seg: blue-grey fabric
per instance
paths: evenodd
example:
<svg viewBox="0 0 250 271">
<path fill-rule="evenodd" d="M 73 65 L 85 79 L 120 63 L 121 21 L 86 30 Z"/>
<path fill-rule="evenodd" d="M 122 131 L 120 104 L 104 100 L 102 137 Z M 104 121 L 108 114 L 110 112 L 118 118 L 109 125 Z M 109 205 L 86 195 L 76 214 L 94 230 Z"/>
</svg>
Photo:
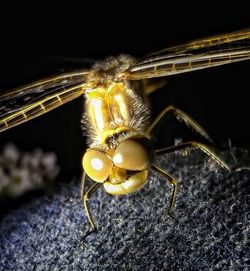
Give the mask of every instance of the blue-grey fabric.
<svg viewBox="0 0 250 271">
<path fill-rule="evenodd" d="M 178 179 L 179 189 L 173 218 L 167 215 L 166 209 L 171 193 L 171 186 L 152 172 L 146 185 L 140 191 L 124 196 L 111 196 L 106 194 L 101 187 L 90 200 L 90 206 L 99 231 L 83 238 L 87 231 L 88 225 L 82 204 L 79 198 L 79 182 L 63 183 L 49 193 L 21 206 L 4 217 L 0 223 L 0 270 L 8 271 L 17 270 L 54 270 L 134 270 L 138 271 L 159 270 L 241 270 L 245 271 L 250 270 L 250 215 L 249 202 L 250 188 L 249 181 L 250 173 L 246 169 L 231 176 L 205 155 L 196 150 L 191 152 L 190 156 L 184 157 L 179 153 L 161 156 L 158 164 Z M 225 155 L 226 160 L 233 164 L 231 155 L 228 151 Z"/>
</svg>

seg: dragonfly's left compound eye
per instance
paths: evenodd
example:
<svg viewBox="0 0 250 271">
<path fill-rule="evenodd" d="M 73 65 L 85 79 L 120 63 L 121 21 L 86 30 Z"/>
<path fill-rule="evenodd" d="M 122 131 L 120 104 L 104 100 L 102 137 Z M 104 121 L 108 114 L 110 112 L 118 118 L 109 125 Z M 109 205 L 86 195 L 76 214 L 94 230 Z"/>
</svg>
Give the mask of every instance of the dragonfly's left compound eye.
<svg viewBox="0 0 250 271">
<path fill-rule="evenodd" d="M 95 150 L 94 151 L 93 149 L 86 152 L 83 158 L 82 164 L 85 171 L 88 176 L 92 179 L 97 182 L 102 183 L 106 180 L 109 175 L 113 165 L 112 161 L 107 157 L 105 153 Z"/>
<path fill-rule="evenodd" d="M 116 166 L 127 170 L 138 171 L 147 169 L 149 166 L 149 154 L 146 147 L 140 141 L 136 139 L 127 139 L 120 143 L 120 144 L 116 149 L 113 156 L 113 162 Z"/>
</svg>

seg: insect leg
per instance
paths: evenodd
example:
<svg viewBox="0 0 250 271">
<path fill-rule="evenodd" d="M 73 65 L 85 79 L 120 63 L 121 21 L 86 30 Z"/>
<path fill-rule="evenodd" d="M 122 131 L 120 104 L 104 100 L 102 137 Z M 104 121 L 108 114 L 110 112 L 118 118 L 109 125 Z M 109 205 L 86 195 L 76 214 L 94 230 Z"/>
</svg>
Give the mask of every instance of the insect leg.
<svg viewBox="0 0 250 271">
<path fill-rule="evenodd" d="M 185 124 L 189 127 L 193 128 L 197 133 L 201 135 L 205 138 L 211 142 L 214 142 L 202 126 L 200 125 L 194 120 L 186 113 L 181 110 L 174 107 L 175 106 L 169 105 L 171 106 L 167 106 L 158 116 L 155 120 L 150 126 L 147 132 L 148 132 L 149 135 L 155 127 L 165 115 L 171 113 L 175 115 L 176 116 L 178 120 L 184 121 Z"/>
<path fill-rule="evenodd" d="M 96 183 L 89 188 L 85 194 L 86 177 L 86 173 L 84 172 L 82 177 L 81 184 L 81 198 L 83 201 L 85 209 L 86 214 L 89 222 L 93 230 L 96 230 L 96 227 L 92 217 L 91 213 L 89 209 L 88 202 L 89 199 L 93 194 L 101 185 L 101 183 Z"/>
<path fill-rule="evenodd" d="M 153 170 L 160 175 L 170 183 L 173 187 L 172 195 L 168 209 L 168 213 L 171 214 L 173 208 L 176 200 L 177 188 L 178 187 L 176 179 L 169 174 L 165 171 L 156 165 L 154 164 L 153 163 L 152 168 Z"/>
<path fill-rule="evenodd" d="M 192 141 L 191 142 L 187 142 L 174 146 L 172 146 L 156 150 L 155 153 L 157 154 L 161 154 L 168 153 L 189 148 L 194 149 L 198 148 L 199 149 L 205 153 L 214 160 L 222 167 L 226 169 L 227 171 L 231 172 L 232 170 L 228 164 L 224 161 L 211 149 L 206 145 L 198 142 Z"/>
</svg>

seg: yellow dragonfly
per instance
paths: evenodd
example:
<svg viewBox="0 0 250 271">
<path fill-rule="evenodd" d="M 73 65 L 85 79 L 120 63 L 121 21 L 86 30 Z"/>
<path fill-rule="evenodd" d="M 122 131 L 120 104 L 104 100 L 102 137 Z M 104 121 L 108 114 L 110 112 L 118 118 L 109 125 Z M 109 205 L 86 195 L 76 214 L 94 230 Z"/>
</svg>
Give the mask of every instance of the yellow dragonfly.
<svg viewBox="0 0 250 271">
<path fill-rule="evenodd" d="M 132 192 L 143 186 L 147 179 L 150 170 L 155 171 L 172 184 L 173 188 L 171 200 L 169 206 L 169 213 L 173 209 L 177 191 L 177 182 L 175 178 L 156 164 L 154 156 L 188 148 L 198 148 L 207 154 L 226 170 L 231 171 L 231 167 L 217 155 L 207 145 L 193 141 L 159 149 L 154 149 L 151 138 L 154 130 L 157 125 L 166 114 L 173 114 L 202 136 L 211 141 L 210 135 L 193 119 L 187 114 L 171 105 L 167 106 L 151 124 L 150 121 L 150 112 L 147 100 L 149 94 L 162 86 L 162 80 L 157 81 L 152 79 L 174 75 L 250 59 L 250 28 L 239 31 L 196 40 L 180 45 L 167 48 L 139 59 L 126 55 L 120 55 L 116 57 L 110 57 L 93 65 L 89 70 L 79 70 L 61 74 L 37 81 L 4 93 L 0 97 L 0 131 L 6 130 L 50 111 L 82 95 L 85 97 L 85 112 L 82 119 L 85 129 L 88 135 L 88 148 L 83 156 L 82 163 L 84 172 L 81 187 L 81 195 L 89 222 L 92 228 L 96 227 L 88 206 L 88 201 L 90 197 L 98 187 L 103 186 L 107 194 L 120 195 Z M 86 177 L 91 179 L 95 182 L 90 188 L 86 189 Z"/>
</svg>

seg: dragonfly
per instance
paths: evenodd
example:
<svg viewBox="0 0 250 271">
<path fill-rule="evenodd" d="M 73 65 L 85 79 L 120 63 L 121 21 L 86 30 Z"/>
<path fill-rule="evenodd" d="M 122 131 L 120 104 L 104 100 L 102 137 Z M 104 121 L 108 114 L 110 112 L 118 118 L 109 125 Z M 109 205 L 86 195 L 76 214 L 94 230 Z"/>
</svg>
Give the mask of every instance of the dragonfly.
<svg viewBox="0 0 250 271">
<path fill-rule="evenodd" d="M 87 135 L 87 142 L 88 146 L 82 160 L 83 172 L 81 183 L 81 195 L 88 220 L 92 229 L 97 229 L 89 207 L 89 199 L 99 187 L 103 186 L 106 192 L 112 195 L 124 195 L 136 191 L 144 185 L 148 177 L 150 171 L 154 171 L 169 182 L 172 186 L 172 193 L 168 209 L 170 214 L 175 204 L 178 184 L 174 177 L 156 163 L 156 156 L 176 151 L 197 148 L 209 156 L 227 171 L 231 172 L 231 167 L 207 145 L 194 141 L 184 142 L 180 144 L 157 149 L 152 145 L 152 135 L 160 122 L 167 114 L 172 114 L 203 137 L 212 142 L 211 138 L 202 126 L 186 113 L 172 105 L 167 105 L 154 121 L 150 122 L 151 113 L 147 100 L 151 93 L 163 86 L 161 78 L 246 60 L 250 60 L 250 28 L 238 31 L 195 40 L 161 50 L 140 59 L 127 55 L 120 55 L 116 57 L 110 57 L 95 63 L 90 69 L 82 69 L 56 75 L 34 82 L 4 93 L 0 97 L 0 132 L 14 127 L 46 113 L 79 97 L 84 96 L 84 110 L 82 122 Z M 87 187 L 86 182 L 90 178 L 93 182 L 92 187 Z"/>
</svg>

